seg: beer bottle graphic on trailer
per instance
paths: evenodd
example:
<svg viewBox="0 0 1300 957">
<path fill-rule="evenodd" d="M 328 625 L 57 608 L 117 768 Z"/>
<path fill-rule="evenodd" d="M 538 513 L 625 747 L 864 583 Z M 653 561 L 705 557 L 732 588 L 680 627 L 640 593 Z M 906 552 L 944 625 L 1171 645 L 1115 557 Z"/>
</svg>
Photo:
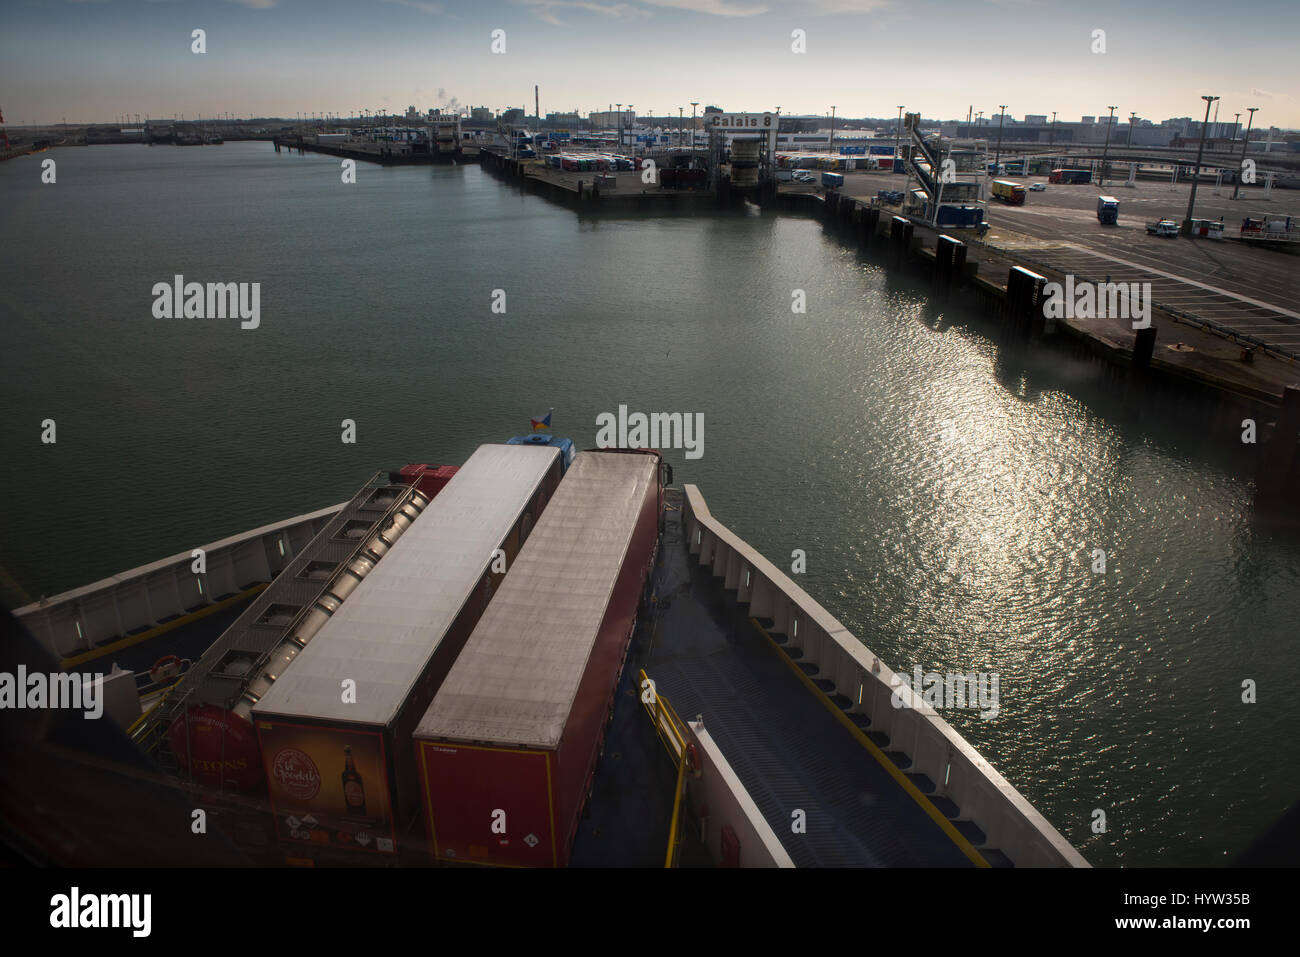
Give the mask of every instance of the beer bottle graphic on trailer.
<svg viewBox="0 0 1300 957">
<path fill-rule="evenodd" d="M 364 791 L 362 777 L 356 770 L 350 746 L 345 746 L 346 761 L 342 779 L 347 814 L 364 816 L 366 811 Z"/>
</svg>

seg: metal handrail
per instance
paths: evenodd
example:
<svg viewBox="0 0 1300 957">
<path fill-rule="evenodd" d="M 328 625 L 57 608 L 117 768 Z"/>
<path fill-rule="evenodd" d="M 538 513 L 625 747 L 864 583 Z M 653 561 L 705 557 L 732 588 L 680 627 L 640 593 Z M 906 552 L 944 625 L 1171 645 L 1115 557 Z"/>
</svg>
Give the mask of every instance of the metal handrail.
<svg viewBox="0 0 1300 957">
<path fill-rule="evenodd" d="M 355 513 L 354 505 L 364 496 L 382 488 L 392 488 L 400 491 L 373 526 L 378 529 L 386 527 L 385 523 L 419 491 L 414 486 L 388 481 L 386 470 L 377 470 L 348 503 L 326 523 L 312 540 L 328 532 L 342 516 Z M 338 564 L 335 573 L 321 583 L 311 600 L 306 602 L 283 629 L 283 635 L 289 635 L 312 609 L 313 605 L 338 579 L 367 543 L 370 536 L 363 536 Z M 159 709 L 169 695 L 165 693 L 153 707 L 132 726 L 140 725 L 137 742 L 142 741 L 165 714 Z M 275 651 L 276 645 L 258 655 L 248 673 L 253 675 L 270 660 Z M 281 570 L 279 574 L 286 572 L 306 551 L 310 543 L 294 556 Z M 231 626 L 240 623 L 255 605 L 251 604 Z M 182 710 L 193 688 L 177 704 L 177 710 Z M 141 723 L 152 716 L 152 722 Z"/>
<path fill-rule="evenodd" d="M 685 791 L 684 786 L 686 763 L 686 756 L 684 748 L 678 763 L 675 798 L 672 817 L 670 824 L 669 842 L 664 867 L 669 870 L 675 866 L 678 850 L 681 844 L 679 837 L 681 826 L 681 806 Z"/>
<path fill-rule="evenodd" d="M 687 759 L 688 736 L 686 726 L 669 702 L 659 694 L 656 688 L 652 695 L 653 700 L 648 702 L 642 697 L 642 704 L 650 718 L 660 739 L 677 765 L 677 774 L 673 810 L 670 825 L 669 842 L 665 859 L 665 869 L 674 867 L 682 841 L 681 830 L 683 821 L 682 810 Z M 645 687 L 645 683 L 650 680 L 642 668 L 639 672 L 639 687 Z"/>
<path fill-rule="evenodd" d="M 136 744 L 141 746 L 147 752 L 152 751 L 152 745 L 143 743 L 148 731 L 154 728 L 144 726 L 147 719 L 157 711 L 166 700 L 171 691 L 175 689 L 184 679 L 186 673 L 181 673 L 173 683 L 165 688 L 151 707 L 145 711 L 127 728 L 126 732 Z"/>
<path fill-rule="evenodd" d="M 413 485 L 407 486 L 380 478 L 387 475 L 387 471 L 381 470 L 376 472 L 351 501 L 321 531 L 320 535 L 327 531 L 334 520 L 347 513 L 349 507 L 363 495 L 385 487 L 402 489 L 385 510 L 382 517 L 375 522 L 374 528 L 381 531 L 387 527 L 386 522 L 419 490 Z M 312 610 L 314 605 L 341 577 L 350 563 L 355 560 L 369 540 L 369 535 L 359 538 L 354 548 L 339 562 L 333 575 L 323 581 L 312 599 L 306 602 L 283 629 L 283 635 L 290 635 Z M 254 674 L 270 660 L 278 646 L 274 646 L 256 657 L 248 674 Z M 286 563 L 285 570 L 290 566 Z"/>
</svg>

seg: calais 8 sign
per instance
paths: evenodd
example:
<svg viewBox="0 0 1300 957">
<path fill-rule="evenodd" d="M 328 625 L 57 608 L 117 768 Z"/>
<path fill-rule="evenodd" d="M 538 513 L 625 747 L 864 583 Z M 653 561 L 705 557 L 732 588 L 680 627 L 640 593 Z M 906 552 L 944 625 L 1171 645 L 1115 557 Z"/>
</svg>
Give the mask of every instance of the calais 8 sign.
<svg viewBox="0 0 1300 957">
<path fill-rule="evenodd" d="M 709 114 L 708 123 L 712 128 L 722 130 L 770 130 L 775 126 L 772 113 L 756 114 Z"/>
</svg>

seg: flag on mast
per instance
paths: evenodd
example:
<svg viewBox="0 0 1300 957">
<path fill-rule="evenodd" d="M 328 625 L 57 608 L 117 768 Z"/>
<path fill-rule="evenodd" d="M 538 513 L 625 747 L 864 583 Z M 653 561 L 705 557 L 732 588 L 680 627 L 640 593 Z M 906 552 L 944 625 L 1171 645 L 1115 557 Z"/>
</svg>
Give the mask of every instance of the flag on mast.
<svg viewBox="0 0 1300 957">
<path fill-rule="evenodd" d="M 544 417 L 536 418 L 531 418 L 530 420 L 533 432 L 549 429 L 551 424 L 551 416 L 554 410 L 553 406 Z"/>
</svg>

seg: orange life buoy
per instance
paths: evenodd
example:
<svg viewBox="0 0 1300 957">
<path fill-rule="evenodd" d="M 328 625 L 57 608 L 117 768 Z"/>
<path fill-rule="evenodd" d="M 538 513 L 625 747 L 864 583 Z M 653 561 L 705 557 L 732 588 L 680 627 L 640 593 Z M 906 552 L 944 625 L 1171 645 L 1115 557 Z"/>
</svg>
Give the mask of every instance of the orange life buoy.
<svg viewBox="0 0 1300 957">
<path fill-rule="evenodd" d="M 182 665 L 181 659 L 174 655 L 169 655 L 159 658 L 148 672 L 153 683 L 160 683 L 176 676 L 180 672 Z"/>
</svg>

